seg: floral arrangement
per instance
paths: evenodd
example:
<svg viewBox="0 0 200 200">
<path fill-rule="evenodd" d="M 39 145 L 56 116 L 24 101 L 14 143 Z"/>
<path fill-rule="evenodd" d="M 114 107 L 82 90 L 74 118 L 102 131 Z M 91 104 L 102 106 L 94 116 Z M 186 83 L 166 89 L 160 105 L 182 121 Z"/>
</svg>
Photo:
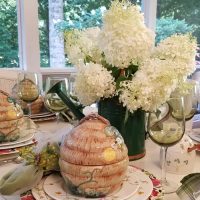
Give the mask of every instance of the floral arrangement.
<svg viewBox="0 0 200 200">
<path fill-rule="evenodd" d="M 138 7 L 125 0 L 124 1 L 114 0 L 109 10 L 105 11 L 103 18 L 103 24 L 101 28 L 95 27 L 82 30 L 75 30 L 65 31 L 65 36 L 66 44 L 65 48 L 67 56 L 71 63 L 77 67 L 77 75 L 75 81 L 75 92 L 80 102 L 84 105 L 89 105 L 103 98 L 111 98 L 117 95 L 120 102 L 131 112 L 140 109 L 147 111 L 155 110 L 158 106 L 166 101 L 170 96 L 171 92 L 184 83 L 188 75 L 192 73 L 195 69 L 195 57 L 197 45 L 195 39 L 190 34 L 180 35 L 174 35 L 162 41 L 155 47 L 154 40 L 155 36 L 153 32 L 144 25 L 144 18 Z"/>
</svg>

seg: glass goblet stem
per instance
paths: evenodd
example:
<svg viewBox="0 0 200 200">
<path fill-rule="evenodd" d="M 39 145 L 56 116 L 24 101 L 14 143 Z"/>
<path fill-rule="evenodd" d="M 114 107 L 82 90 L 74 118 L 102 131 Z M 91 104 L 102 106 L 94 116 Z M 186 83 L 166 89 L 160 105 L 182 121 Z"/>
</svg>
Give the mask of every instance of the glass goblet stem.
<svg viewBox="0 0 200 200">
<path fill-rule="evenodd" d="M 161 183 L 163 186 L 167 184 L 166 175 L 166 161 L 167 151 L 168 147 L 161 146 L 161 162 L 162 160 L 161 165 Z"/>
<path fill-rule="evenodd" d="M 55 112 L 56 118 L 56 122 L 58 125 L 60 118 L 60 113 L 59 112 Z"/>
<path fill-rule="evenodd" d="M 31 108 L 31 103 L 27 103 L 28 111 L 28 115 L 30 119 L 31 117 L 31 113 L 32 115 Z"/>
<path fill-rule="evenodd" d="M 168 182 L 166 178 L 166 163 L 167 153 L 168 147 L 162 146 L 161 147 L 161 184 L 164 190 L 164 194 L 167 194 L 175 192 L 178 187 L 178 185 L 174 182 L 172 181 Z"/>
</svg>

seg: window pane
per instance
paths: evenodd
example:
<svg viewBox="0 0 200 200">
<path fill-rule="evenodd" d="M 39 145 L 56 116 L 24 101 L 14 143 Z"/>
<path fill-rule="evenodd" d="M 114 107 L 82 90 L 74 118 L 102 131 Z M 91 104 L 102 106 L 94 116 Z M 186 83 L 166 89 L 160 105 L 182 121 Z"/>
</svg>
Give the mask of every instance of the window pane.
<svg viewBox="0 0 200 200">
<path fill-rule="evenodd" d="M 40 64 L 42 67 L 46 67 L 50 66 L 49 55 L 49 48 L 48 29 L 49 25 L 48 8 L 48 0 L 40 0 L 38 1 L 39 5 L 39 11 L 38 9 L 39 18 L 39 24 L 40 48 Z"/>
<path fill-rule="evenodd" d="M 96 26 L 101 26 L 102 20 L 102 15 L 105 10 L 110 6 L 111 0 L 60 0 L 39 0 L 39 19 L 40 37 L 41 59 L 41 67 L 57 67 L 70 66 L 67 60 L 67 57 L 64 57 L 64 45 L 63 39 L 59 36 L 58 31 L 55 30 L 55 24 L 60 21 L 64 19 L 64 22 L 57 25 L 57 29 L 78 28 L 86 28 Z M 141 5 L 141 0 L 132 0 L 131 2 L 136 4 Z"/>
<path fill-rule="evenodd" d="M 163 39 L 175 33 L 182 33 L 193 32 L 193 35 L 197 37 L 198 43 L 200 43 L 200 12 L 199 1 L 195 0 L 158 0 L 157 13 L 157 25 L 156 30 L 157 34 L 156 41 L 157 43 Z"/>
<path fill-rule="evenodd" d="M 0 3 L 0 53 L 0 68 L 10 67 L 9 68 L 15 67 L 19 67 L 18 48 L 18 39 L 17 20 L 17 11 L 16 0 L 1 0 Z"/>
</svg>

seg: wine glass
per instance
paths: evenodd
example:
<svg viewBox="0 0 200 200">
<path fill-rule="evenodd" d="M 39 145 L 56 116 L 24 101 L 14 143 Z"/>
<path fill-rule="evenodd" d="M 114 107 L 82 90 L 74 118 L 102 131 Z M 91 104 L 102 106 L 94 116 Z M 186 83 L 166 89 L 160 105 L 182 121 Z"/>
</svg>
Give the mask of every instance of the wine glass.
<svg viewBox="0 0 200 200">
<path fill-rule="evenodd" d="M 177 89 L 173 92 L 171 96 L 174 97 L 183 96 L 184 100 L 184 105 L 185 119 L 186 123 L 185 132 L 189 134 L 192 133 L 193 119 L 194 115 L 197 113 L 198 107 L 199 89 L 199 84 L 198 82 L 194 80 L 188 79 L 187 82 L 188 83 L 190 84 L 188 89 L 187 90 L 185 94 L 181 94 L 181 93 L 182 92 Z"/>
<path fill-rule="evenodd" d="M 81 109 L 85 108 L 83 106 L 79 101 L 75 93 L 75 88 L 74 90 L 75 86 L 75 78 L 76 74 L 70 74 L 69 79 L 69 88 L 68 93 L 69 91 L 69 97 L 70 99 L 76 106 L 77 107 Z"/>
<path fill-rule="evenodd" d="M 39 87 L 39 83 L 38 74 L 29 72 L 22 72 L 18 74 L 18 80 L 17 89 L 18 97 L 22 100 L 27 103 L 28 108 L 28 112 L 29 118 L 31 115 L 31 103 L 35 101 L 39 96 L 40 92 Z"/>
<path fill-rule="evenodd" d="M 194 115 L 197 113 L 198 107 L 199 90 L 199 83 L 197 81 L 191 80 L 191 81 L 193 84 L 191 89 L 190 89 L 188 94 L 184 96 L 184 106 L 185 112 L 186 128 L 186 132 L 187 134 L 191 134 L 192 133 L 193 119 Z"/>
<path fill-rule="evenodd" d="M 162 168 L 161 182 L 165 193 L 170 193 L 175 192 L 178 187 L 175 183 L 167 181 L 166 178 L 166 159 L 167 151 L 168 147 L 169 147 L 176 144 L 176 143 L 180 141 L 184 134 L 185 130 L 184 104 L 183 97 L 178 97 L 174 98 L 171 98 L 165 103 L 159 107 L 156 111 L 149 113 L 148 122 L 147 126 L 150 138 L 157 144 L 161 146 L 161 170 Z"/>
<path fill-rule="evenodd" d="M 68 93 L 67 92 L 69 85 L 68 80 L 67 78 L 55 77 L 47 77 L 46 82 L 45 90 L 44 103 L 45 107 L 50 111 L 56 114 L 57 122 L 59 121 L 59 114 L 65 110 L 67 109 L 67 107 L 64 103 L 56 93 L 49 93 L 49 90 L 57 83 L 61 81 L 61 88 L 64 93 Z"/>
</svg>

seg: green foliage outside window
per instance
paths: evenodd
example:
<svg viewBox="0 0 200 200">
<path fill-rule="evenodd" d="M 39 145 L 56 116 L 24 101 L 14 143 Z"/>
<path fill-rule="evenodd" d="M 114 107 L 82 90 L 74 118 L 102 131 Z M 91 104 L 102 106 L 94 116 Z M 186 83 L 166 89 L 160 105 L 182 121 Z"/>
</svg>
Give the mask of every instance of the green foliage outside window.
<svg viewBox="0 0 200 200">
<path fill-rule="evenodd" d="M 156 42 L 158 42 L 168 36 L 176 32 L 181 33 L 189 32 L 194 31 L 193 35 L 197 36 L 198 41 L 200 44 L 200 15 L 199 0 L 158 0 L 158 4 L 157 17 L 158 21 L 156 31 L 157 35 Z M 0 68 L 5 67 L 19 67 L 18 48 L 17 19 L 16 0 L 0 0 L 0 47 Z M 85 28 L 93 26 L 101 26 L 102 20 L 102 15 L 103 9 L 110 7 L 111 0 L 64 0 L 64 20 L 68 23 L 60 23 L 59 28 L 67 29 L 72 28 Z M 48 28 L 49 24 L 48 7 L 48 0 L 38 0 L 39 6 L 39 19 L 40 42 L 40 46 L 41 66 L 48 67 L 49 65 L 49 49 Z M 141 0 L 129 0 L 133 3 L 141 4 Z"/>
<path fill-rule="evenodd" d="M 40 44 L 40 63 L 42 67 L 48 67 L 50 66 L 49 57 L 49 39 L 48 34 L 49 24 L 48 1 L 49 0 L 38 0 L 39 7 L 38 11 L 39 19 L 39 26 Z"/>
<path fill-rule="evenodd" d="M 190 32 L 194 32 L 195 28 L 195 26 L 190 26 L 183 20 L 174 19 L 171 17 L 166 17 L 168 18 L 163 18 L 157 19 L 156 26 L 156 44 L 158 43 L 162 40 L 176 33 L 178 34 L 182 34 Z"/>
<path fill-rule="evenodd" d="M 17 17 L 16 4 L 16 0 L 1 0 L 0 3 L 0 68 L 9 67 L 19 67 L 18 48 L 18 42 L 17 23 Z"/>
<path fill-rule="evenodd" d="M 193 35 L 197 37 L 197 40 L 200 45 L 200 1 L 198 0 L 157 0 L 157 17 L 158 19 L 163 18 L 170 17 L 176 20 L 185 20 L 185 23 L 189 25 L 194 27 L 195 29 L 193 33 Z"/>
</svg>

